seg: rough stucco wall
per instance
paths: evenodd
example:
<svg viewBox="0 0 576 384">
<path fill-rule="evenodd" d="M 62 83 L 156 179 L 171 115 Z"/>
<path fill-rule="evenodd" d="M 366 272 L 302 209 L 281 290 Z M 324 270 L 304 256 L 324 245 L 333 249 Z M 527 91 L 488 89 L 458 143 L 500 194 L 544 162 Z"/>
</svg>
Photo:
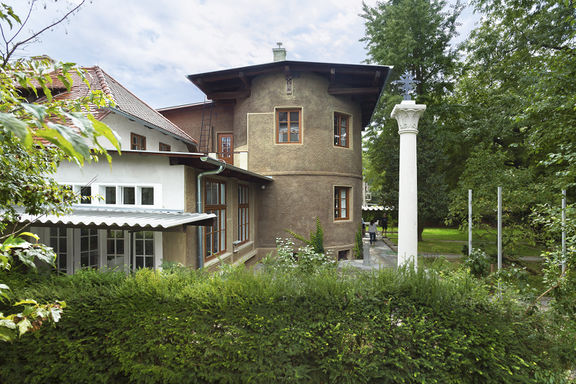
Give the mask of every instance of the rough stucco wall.
<svg viewBox="0 0 576 384">
<path fill-rule="evenodd" d="M 275 74 L 258 77 L 253 80 L 251 97 L 237 102 L 235 118 L 235 133 L 247 131 L 248 159 L 248 170 L 274 177 L 274 182 L 260 193 L 258 219 L 258 247 L 263 249 L 274 248 L 276 237 L 289 237 L 285 230 L 289 229 L 306 236 L 315 228 L 316 217 L 320 218 L 325 233 L 325 247 L 337 250 L 352 249 L 355 233 L 361 221 L 361 119 L 359 106 L 348 97 L 334 97 L 327 93 L 328 79 L 309 73 L 302 73 L 293 78 L 293 95 L 286 95 L 286 82 L 284 74 Z M 302 108 L 302 144 L 276 144 L 275 108 Z M 334 221 L 334 186 L 352 187 L 351 220 Z M 333 120 L 335 112 L 350 114 L 351 140 L 349 148 L 334 147 L 333 142 Z"/>
<path fill-rule="evenodd" d="M 186 253 L 186 232 L 163 232 L 163 261 L 168 262 L 180 263 L 187 266 Z"/>
</svg>

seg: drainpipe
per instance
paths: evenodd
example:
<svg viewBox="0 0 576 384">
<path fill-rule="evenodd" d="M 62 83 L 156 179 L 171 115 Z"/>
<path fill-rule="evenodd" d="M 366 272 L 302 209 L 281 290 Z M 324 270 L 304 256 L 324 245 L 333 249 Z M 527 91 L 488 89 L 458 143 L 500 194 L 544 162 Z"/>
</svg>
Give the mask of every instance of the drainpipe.
<svg viewBox="0 0 576 384">
<path fill-rule="evenodd" d="M 215 175 L 220 174 L 226 168 L 226 164 L 224 161 L 212 159 L 207 157 L 202 157 L 199 159 L 203 162 L 207 162 L 215 165 L 219 165 L 219 169 L 208 171 L 202 172 L 197 175 L 196 197 L 197 203 L 197 213 L 203 213 L 202 202 L 202 192 L 201 181 L 204 176 Z M 198 245 L 197 252 L 198 269 L 202 269 L 204 265 L 203 260 L 203 241 L 202 230 L 198 227 L 197 234 L 197 240 Z"/>
</svg>

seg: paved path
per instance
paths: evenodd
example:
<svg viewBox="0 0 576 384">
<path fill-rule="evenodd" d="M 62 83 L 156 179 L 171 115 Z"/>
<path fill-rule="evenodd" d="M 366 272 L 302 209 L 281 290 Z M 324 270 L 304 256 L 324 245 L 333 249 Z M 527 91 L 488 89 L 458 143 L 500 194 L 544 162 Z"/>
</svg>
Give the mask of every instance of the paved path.
<svg viewBox="0 0 576 384">
<path fill-rule="evenodd" d="M 346 260 L 340 261 L 340 266 L 350 266 L 365 270 L 385 268 L 396 268 L 397 264 L 397 251 L 390 246 L 391 242 L 385 242 L 379 237 L 374 245 L 370 245 L 368 236 L 363 238 L 364 250 L 364 254 L 369 256 L 369 260 Z M 456 259 L 462 257 L 462 255 L 456 254 L 450 254 L 442 255 L 421 253 L 418 257 L 444 257 L 448 259 Z M 542 261 L 542 258 L 535 256 L 525 256 L 520 258 L 521 260 L 528 261 Z"/>
<path fill-rule="evenodd" d="M 397 255 L 395 251 L 390 248 L 387 244 L 380 239 L 378 239 L 374 245 L 370 245 L 368 237 L 363 238 L 364 250 L 364 254 L 370 258 L 363 260 L 346 260 L 340 261 L 340 266 L 350 266 L 365 270 L 385 268 L 396 268 L 397 264 Z"/>
</svg>

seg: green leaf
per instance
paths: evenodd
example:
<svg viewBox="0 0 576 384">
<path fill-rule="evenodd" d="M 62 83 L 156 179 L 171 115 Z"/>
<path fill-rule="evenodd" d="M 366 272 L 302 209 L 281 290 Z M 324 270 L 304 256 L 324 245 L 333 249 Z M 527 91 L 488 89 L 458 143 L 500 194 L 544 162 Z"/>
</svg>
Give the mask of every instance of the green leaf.
<svg viewBox="0 0 576 384">
<path fill-rule="evenodd" d="M 32 323 L 26 318 L 23 319 L 17 323 L 17 325 L 19 333 L 20 336 L 29 331 L 32 327 Z"/>
<path fill-rule="evenodd" d="M 29 129 L 28 125 L 17 117 L 10 113 L 0 113 L 0 124 L 5 127 L 8 131 L 12 133 L 23 141 L 26 146 L 30 146 L 32 143 L 32 136 Z"/>
<path fill-rule="evenodd" d="M 37 305 L 37 302 L 35 300 L 31 299 L 26 299 L 19 301 L 13 305 L 15 306 L 28 304 L 32 304 Z"/>
</svg>

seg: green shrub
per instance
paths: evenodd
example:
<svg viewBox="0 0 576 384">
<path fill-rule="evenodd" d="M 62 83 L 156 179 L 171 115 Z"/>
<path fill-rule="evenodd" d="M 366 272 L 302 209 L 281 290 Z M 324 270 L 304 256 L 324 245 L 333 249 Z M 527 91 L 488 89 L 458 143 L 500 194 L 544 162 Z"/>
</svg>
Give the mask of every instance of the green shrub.
<svg viewBox="0 0 576 384">
<path fill-rule="evenodd" d="M 332 268 L 320 268 L 315 272 L 268 273 L 266 269 L 257 273 L 233 267 L 216 274 L 178 269 L 167 272 L 143 270 L 131 275 L 87 271 L 74 276 L 53 278 L 28 290 L 38 298 L 67 300 L 68 307 L 57 327 L 45 327 L 13 344 L 0 345 L 0 382 L 37 383 L 364 383 L 519 383 L 562 382 L 563 371 L 574 362 L 574 339 L 566 338 L 565 329 L 546 314 L 536 312 L 529 314 L 513 300 L 494 301 L 481 284 L 463 272 L 442 275 L 434 270 L 415 272 L 408 270 L 378 272 L 367 274 L 350 273 Z"/>
<path fill-rule="evenodd" d="M 472 275 L 476 277 L 483 277 L 488 275 L 490 266 L 490 259 L 488 255 L 482 250 L 473 248 L 470 254 L 463 257 L 463 261 L 464 265 L 468 267 Z"/>
<path fill-rule="evenodd" d="M 363 224 L 361 224 L 358 230 L 355 235 L 355 243 L 353 251 L 354 251 L 354 257 L 357 259 L 362 259 L 364 258 L 363 251 Z"/>
</svg>

